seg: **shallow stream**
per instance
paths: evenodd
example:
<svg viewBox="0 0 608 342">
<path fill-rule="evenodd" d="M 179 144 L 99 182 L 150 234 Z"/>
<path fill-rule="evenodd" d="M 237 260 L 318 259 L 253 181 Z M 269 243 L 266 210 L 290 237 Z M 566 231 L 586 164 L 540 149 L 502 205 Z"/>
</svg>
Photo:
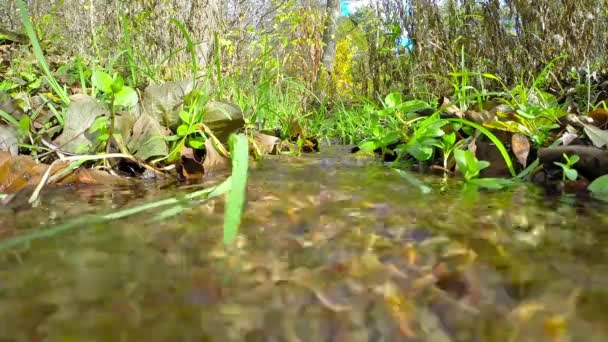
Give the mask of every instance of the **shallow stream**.
<svg viewBox="0 0 608 342">
<path fill-rule="evenodd" d="M 0 341 L 437 341 L 608 341 L 608 205 L 566 197 L 547 197 L 540 188 L 523 184 L 507 191 L 474 193 L 463 191 L 463 184 L 437 176 L 415 176 L 433 189 L 425 194 L 388 167 L 372 159 L 349 155 L 344 147 L 331 147 L 321 153 L 298 156 L 276 156 L 251 164 L 247 207 L 236 247 L 222 247 L 223 198 L 203 203 L 175 217 L 160 221 L 151 220 L 152 213 L 104 224 L 88 223 L 61 234 L 0 252 Z M 47 227 L 93 213 L 106 213 L 200 188 L 200 184 L 179 185 L 150 181 L 117 186 L 77 186 L 45 190 L 41 204 L 33 209 L 17 198 L 0 211 L 0 239 Z"/>
</svg>

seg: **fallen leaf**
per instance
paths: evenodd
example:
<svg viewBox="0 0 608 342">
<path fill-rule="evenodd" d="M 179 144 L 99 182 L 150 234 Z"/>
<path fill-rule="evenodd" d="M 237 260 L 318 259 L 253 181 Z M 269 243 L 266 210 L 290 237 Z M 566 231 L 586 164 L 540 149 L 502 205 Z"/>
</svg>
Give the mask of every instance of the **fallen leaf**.
<svg viewBox="0 0 608 342">
<path fill-rule="evenodd" d="M 222 143 L 226 143 L 230 134 L 235 133 L 243 127 L 245 122 L 243 114 L 241 110 L 238 106 L 229 103 L 213 101 L 206 104 L 204 108 L 204 113 L 203 122 L 212 132 L 215 137 Z"/>
<path fill-rule="evenodd" d="M 4 151 L 0 151 L 0 192 L 7 193 L 13 193 L 27 186 L 36 186 L 40 181 L 42 176 L 48 169 L 49 165 L 37 163 L 31 156 L 11 156 L 9 152 Z M 66 167 L 70 163 L 64 162 L 54 163 L 51 175 Z"/>
<path fill-rule="evenodd" d="M 254 140 L 254 144 L 256 151 L 259 155 L 267 154 L 271 154 L 275 152 L 278 144 L 280 140 L 280 138 L 273 136 L 257 132 L 253 133 Z"/>
<path fill-rule="evenodd" d="M 564 146 L 567 146 L 571 144 L 578 136 L 577 134 L 566 131 L 562 136 L 562 142 Z"/>
<path fill-rule="evenodd" d="M 521 165 L 525 168 L 527 165 L 527 160 L 530 150 L 530 144 L 528 138 L 522 134 L 518 133 L 514 133 L 512 137 L 511 142 L 511 147 L 514 154 Z"/>
<path fill-rule="evenodd" d="M 205 141 L 205 146 L 206 154 L 205 159 L 202 165 L 203 165 L 205 172 L 210 173 L 222 170 L 227 170 L 230 166 L 230 159 L 226 158 L 219 153 L 210 139 Z"/>
<path fill-rule="evenodd" d="M 593 144 L 595 146 L 599 148 L 604 147 L 602 146 L 608 145 L 608 130 L 602 130 L 594 126 L 583 124 L 585 132 Z"/>
<path fill-rule="evenodd" d="M 604 176 L 599 177 L 592 182 L 588 187 L 588 190 L 597 195 L 599 195 L 608 198 L 608 175 L 604 175 Z"/>
<path fill-rule="evenodd" d="M 65 123 L 62 134 L 53 141 L 54 145 L 58 146 L 61 150 L 72 153 L 80 153 L 88 151 L 94 140 L 87 132 L 97 117 L 108 114 L 106 110 L 94 97 L 80 94 L 70 96 L 71 102 L 66 112 L 65 118 Z"/>
<path fill-rule="evenodd" d="M 155 121 L 166 127 L 174 128 L 180 123 L 179 114 L 182 109 L 185 96 L 192 91 L 193 87 L 192 79 L 178 82 L 167 82 L 160 85 L 151 85 L 146 88 L 142 97 L 142 107 Z"/>
<path fill-rule="evenodd" d="M 164 156 L 168 154 L 168 150 L 166 142 L 164 138 L 166 131 L 156 119 L 145 112 L 144 111 L 135 122 L 132 129 L 132 133 L 127 140 L 127 146 L 130 152 L 135 156 L 144 160 L 156 156 Z"/>
<path fill-rule="evenodd" d="M 598 108 L 588 113 L 587 116 L 593 119 L 593 125 L 597 127 L 604 128 L 608 125 L 608 110 L 607 110 L 603 108 Z"/>
<path fill-rule="evenodd" d="M 14 156 L 18 155 L 18 147 L 17 145 L 18 141 L 17 132 L 14 128 L 7 126 L 0 126 L 0 151 L 6 151 L 10 152 L 10 154 Z"/>
<path fill-rule="evenodd" d="M 177 166 L 177 171 L 186 179 L 201 179 L 205 173 L 205 169 L 199 158 L 197 156 L 194 149 L 186 147 L 183 147 L 181 151 L 181 156 L 179 164 Z"/>
<path fill-rule="evenodd" d="M 439 108 L 443 109 L 445 114 L 448 116 L 452 117 L 456 117 L 462 119 L 464 118 L 464 114 L 460 109 L 460 108 L 455 105 L 451 103 L 450 99 L 444 96 L 439 106 Z"/>
<path fill-rule="evenodd" d="M 464 114 L 466 119 L 474 122 L 480 124 L 494 120 L 496 117 L 496 115 L 491 113 L 487 110 L 476 111 L 474 110 L 468 109 Z"/>
<path fill-rule="evenodd" d="M 117 177 L 112 175 L 107 172 L 101 170 L 91 169 L 80 167 L 72 174 L 61 181 L 62 184 L 71 184 L 69 183 L 84 184 L 96 185 L 105 184 L 115 184 L 117 180 Z"/>
</svg>

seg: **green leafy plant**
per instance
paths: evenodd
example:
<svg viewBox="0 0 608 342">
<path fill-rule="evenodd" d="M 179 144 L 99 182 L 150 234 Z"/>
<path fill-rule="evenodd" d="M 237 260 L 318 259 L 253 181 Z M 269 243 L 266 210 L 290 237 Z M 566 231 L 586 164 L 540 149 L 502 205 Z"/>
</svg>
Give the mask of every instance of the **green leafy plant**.
<svg viewBox="0 0 608 342">
<path fill-rule="evenodd" d="M 93 125 L 92 131 L 100 131 L 100 137 L 107 149 L 109 140 L 115 133 L 115 114 L 118 107 L 130 108 L 138 104 L 138 94 L 133 88 L 126 86 L 122 77 L 116 73 L 112 76 L 102 70 L 98 70 L 93 73 L 91 81 L 94 88 L 99 89 L 103 95 L 102 99 L 107 103 L 110 111 L 110 118 L 107 131 L 102 126 L 108 122 L 101 119 L 95 121 L 97 125 Z"/>
<path fill-rule="evenodd" d="M 419 121 L 412 127 L 413 133 L 409 138 L 406 143 L 399 146 L 396 149 L 399 155 L 409 154 L 420 161 L 426 161 L 432 158 L 435 148 L 440 142 L 439 138 L 443 136 L 446 133 L 441 128 L 449 122 L 444 119 L 440 119 L 438 113 L 436 113 Z"/>
<path fill-rule="evenodd" d="M 380 126 L 376 126 L 373 130 L 372 137 L 369 138 L 360 143 L 358 146 L 362 151 L 371 152 L 380 149 L 383 155 L 389 152 L 387 147 L 398 142 L 401 138 L 401 132 L 392 130 L 387 130 Z"/>
<path fill-rule="evenodd" d="M 176 131 L 177 137 L 181 139 L 185 139 L 186 143 L 191 147 L 195 149 L 201 149 L 204 147 L 206 139 L 207 138 L 203 131 L 197 127 L 197 117 L 192 115 L 187 111 L 181 111 L 179 114 L 182 124 L 179 125 Z"/>
<path fill-rule="evenodd" d="M 499 151 L 504 160 L 507 167 L 512 177 L 516 177 L 516 174 L 514 166 L 507 149 L 501 141 L 491 132 L 486 128 L 480 125 L 473 122 L 467 120 L 461 119 L 451 118 L 453 119 L 446 119 L 447 121 L 458 123 L 475 128 L 485 135 L 496 147 Z"/>
<path fill-rule="evenodd" d="M 484 188 L 497 190 L 509 186 L 513 182 L 507 179 L 493 178 L 478 178 L 481 171 L 490 166 L 490 163 L 486 161 L 481 161 L 476 158 L 471 151 L 458 149 L 454 151 L 454 156 L 459 169 L 467 184 L 473 185 Z"/>
<path fill-rule="evenodd" d="M 187 145 L 192 148 L 197 149 L 203 149 L 206 141 L 208 137 L 202 125 L 204 114 L 204 107 L 208 100 L 208 96 L 203 92 L 195 88 L 190 94 L 186 95 L 184 102 L 185 107 L 179 114 L 181 122 L 176 131 L 176 135 L 166 137 L 166 140 L 173 142 L 169 155 L 167 157 L 168 161 L 175 161 L 180 157 L 183 147 Z"/>
<path fill-rule="evenodd" d="M 436 142 L 435 146 L 439 148 L 442 152 L 443 161 L 443 165 L 444 169 L 448 169 L 448 162 L 450 157 L 454 150 L 458 149 L 465 144 L 467 140 L 463 139 L 457 142 L 456 139 L 456 132 L 451 132 L 451 133 L 443 135 L 440 140 Z"/>
<path fill-rule="evenodd" d="M 566 162 L 567 163 L 554 162 L 554 164 L 561 167 L 563 172 L 562 179 L 564 182 L 567 179 L 571 181 L 575 181 L 578 177 L 578 171 L 572 167 L 576 164 L 580 159 L 578 155 L 574 155 L 570 157 L 564 153 L 563 156 Z"/>
<path fill-rule="evenodd" d="M 470 181 L 475 178 L 479 176 L 480 171 L 490 166 L 490 163 L 486 161 L 481 161 L 476 158 L 471 151 L 467 150 L 459 150 L 454 151 L 454 155 L 455 159 L 460 171 L 464 177 L 466 181 Z"/>
</svg>

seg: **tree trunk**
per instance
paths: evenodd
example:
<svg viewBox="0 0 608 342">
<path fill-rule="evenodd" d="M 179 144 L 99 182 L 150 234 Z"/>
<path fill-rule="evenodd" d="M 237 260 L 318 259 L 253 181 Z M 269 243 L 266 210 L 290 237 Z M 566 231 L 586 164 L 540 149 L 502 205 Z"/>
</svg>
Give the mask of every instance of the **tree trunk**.
<svg viewBox="0 0 608 342">
<path fill-rule="evenodd" d="M 340 0 L 327 0 L 326 15 L 326 24 L 323 35 L 323 42 L 324 46 L 322 58 L 322 64 L 326 71 L 330 74 L 333 72 L 333 66 L 336 55 L 336 51 L 338 27 L 338 21 L 340 13 Z"/>
<path fill-rule="evenodd" d="M 338 0 L 327 0 L 325 13 L 325 26 L 322 39 L 323 41 L 323 49 L 321 59 L 321 69 L 318 74 L 315 88 L 317 97 L 322 102 L 324 102 L 327 95 L 327 91 L 334 89 L 334 81 L 332 76 L 336 54 L 338 25 L 338 21 L 340 13 L 339 9 L 340 1 Z"/>
</svg>

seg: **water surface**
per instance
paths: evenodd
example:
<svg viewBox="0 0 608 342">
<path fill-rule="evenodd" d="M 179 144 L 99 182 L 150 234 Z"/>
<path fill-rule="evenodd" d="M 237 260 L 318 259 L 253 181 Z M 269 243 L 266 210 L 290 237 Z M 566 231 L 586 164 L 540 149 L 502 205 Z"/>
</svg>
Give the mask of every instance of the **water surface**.
<svg viewBox="0 0 608 342">
<path fill-rule="evenodd" d="M 243 225 L 235 249 L 222 247 L 223 199 L 201 203 L 168 220 L 153 221 L 154 212 L 108 223 L 87 223 L 55 237 L 40 240 L 0 253 L 0 341 L 497 341 L 608 341 L 608 258 L 605 246 L 608 242 L 608 218 L 605 205 L 563 197 L 546 197 L 541 189 L 526 184 L 501 192 L 466 193 L 459 181 L 416 175 L 433 189 L 426 195 L 391 169 L 371 159 L 345 154 L 346 148 L 332 147 L 319 154 L 269 157 L 252 165 Z M 172 185 L 154 181 L 117 186 L 80 186 L 46 190 L 38 207 L 30 209 L 20 197 L 0 210 L 0 238 L 22 234 L 93 213 L 106 213 L 189 191 L 202 185 Z"/>
</svg>

